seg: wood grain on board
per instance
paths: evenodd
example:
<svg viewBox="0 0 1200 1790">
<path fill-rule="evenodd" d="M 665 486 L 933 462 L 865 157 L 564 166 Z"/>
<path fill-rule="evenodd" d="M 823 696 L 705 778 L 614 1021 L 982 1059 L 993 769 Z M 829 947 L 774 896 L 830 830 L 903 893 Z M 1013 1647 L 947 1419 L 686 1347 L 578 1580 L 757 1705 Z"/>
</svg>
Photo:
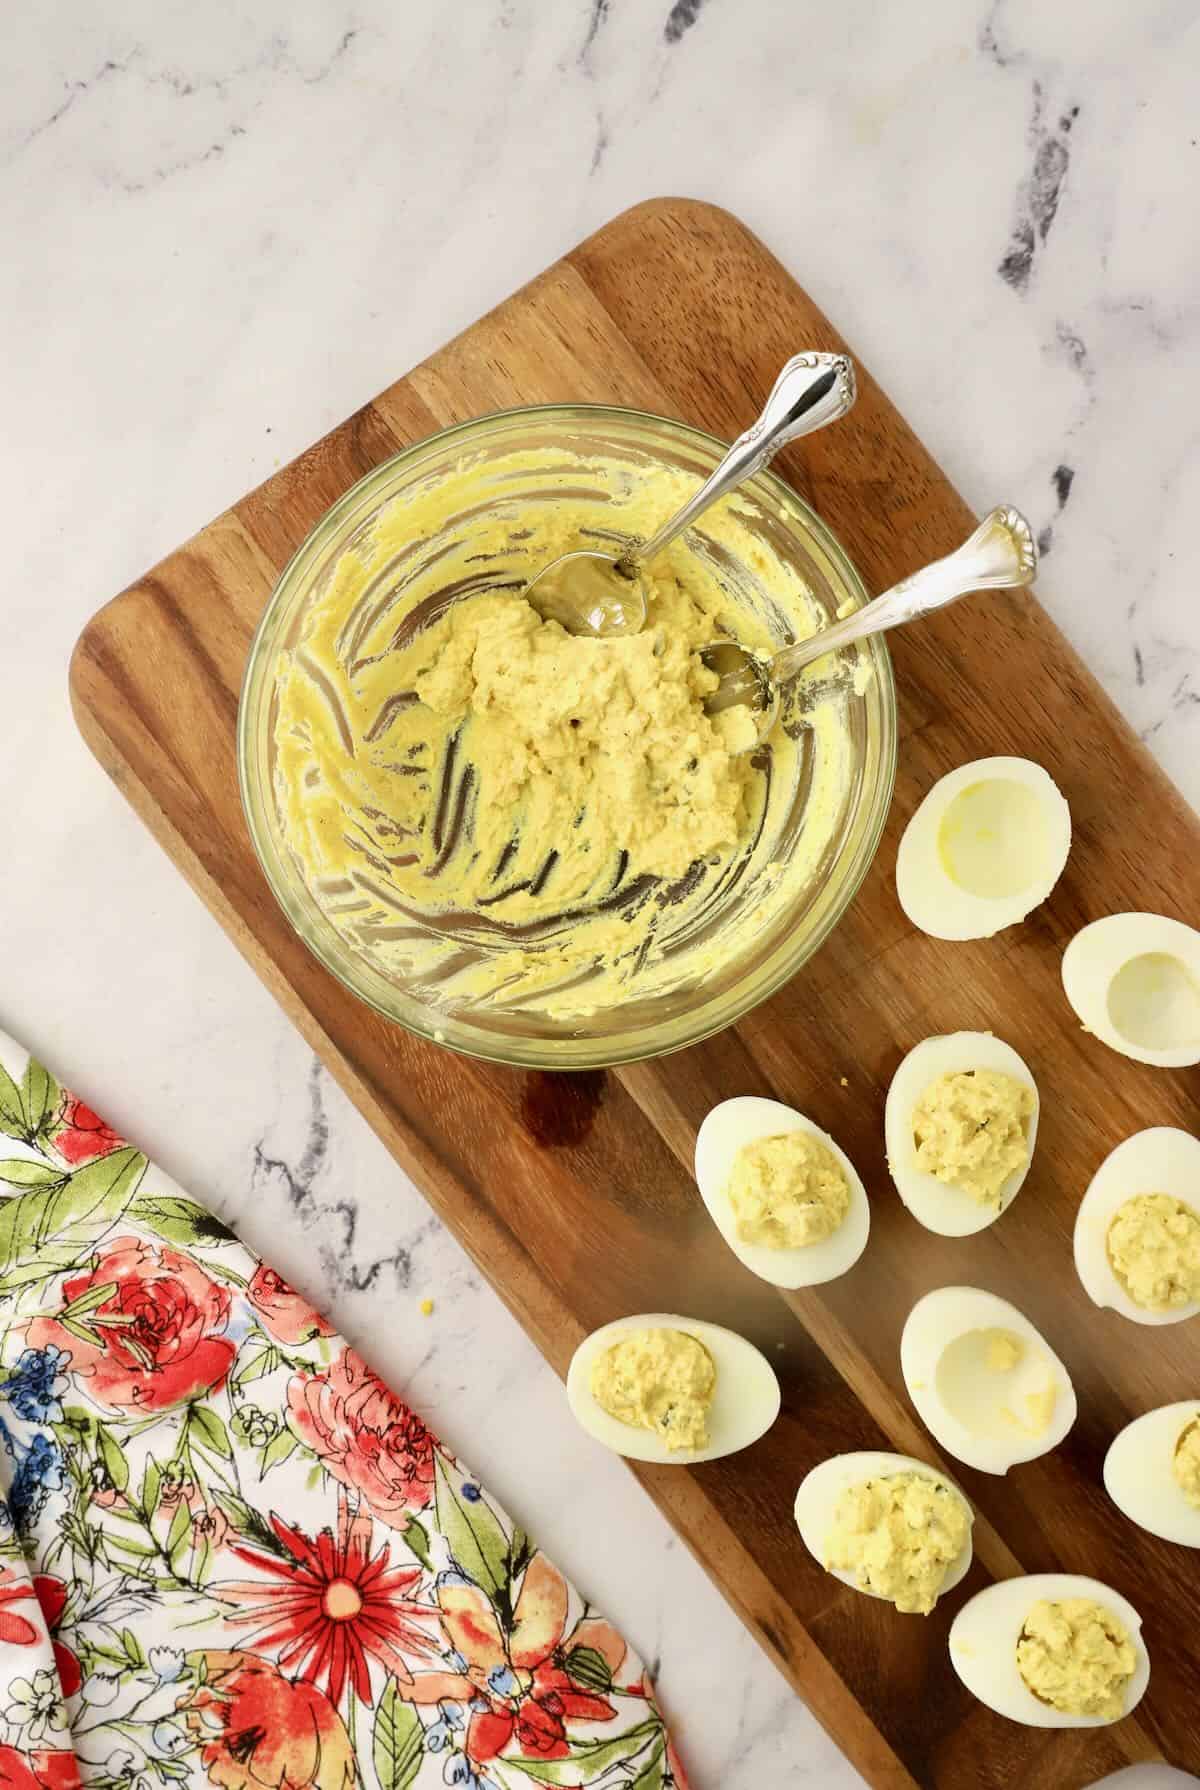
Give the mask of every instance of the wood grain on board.
<svg viewBox="0 0 1200 1790">
<path fill-rule="evenodd" d="M 793 279 L 738 220 L 708 205 L 663 199 L 619 217 L 253 492 L 102 610 L 83 633 L 70 672 L 76 715 L 91 748 L 368 1119 L 560 1373 L 582 1334 L 619 1314 L 666 1307 L 733 1325 L 769 1352 L 785 1388 L 781 1420 L 752 1450 L 700 1468 L 638 1468 L 643 1484 L 800 1694 L 873 1785 L 1071 1790 L 1137 1758 L 1200 1764 L 1200 1577 L 1195 1556 L 1134 1529 L 1103 1496 L 1102 1453 L 1120 1425 L 1151 1405 L 1200 1394 L 1200 1348 L 1193 1325 L 1148 1330 L 1091 1307 L 1074 1276 L 1069 1239 L 1078 1198 L 1102 1156 L 1131 1130 L 1161 1122 L 1197 1129 L 1196 1074 L 1157 1072 L 1120 1059 L 1080 1031 L 1060 992 L 1060 953 L 1077 926 L 1108 911 L 1139 906 L 1184 918 L 1200 855 L 1200 826 L 1031 597 L 982 597 L 893 640 L 903 726 L 895 804 L 876 862 L 851 910 L 810 966 L 735 1028 L 682 1054 L 608 1073 L 556 1078 L 472 1062 L 418 1041 L 355 1002 L 293 936 L 256 866 L 238 799 L 234 732 L 239 684 L 251 632 L 283 563 L 329 504 L 382 458 L 445 424 L 522 401 L 593 400 L 645 406 L 733 436 L 754 416 L 785 357 L 799 349 L 846 346 Z M 1025 1310 L 1068 1364 L 1080 1397 L 1079 1421 L 1059 1450 L 1000 1479 L 951 1466 L 978 1508 L 976 1564 L 965 1586 L 928 1618 L 901 1615 L 817 1570 L 790 1518 L 795 1486 L 813 1463 L 838 1450 L 885 1447 L 938 1458 L 906 1398 L 898 1367 L 898 1334 L 911 1303 L 932 1286 L 963 1281 L 993 1289 Z M 1107 1730 L 1040 1731 L 1009 1724 L 969 1697 L 949 1666 L 945 1634 L 964 1597 L 996 1576 L 1058 1568 L 1107 1578 L 1143 1612 L 1154 1676 L 1137 1715 Z M 1036 1160 L 1022 1196 L 1000 1224 L 971 1239 L 925 1233 L 903 1209 L 885 1173 L 883 1095 L 900 1056 L 926 1033 L 994 1028 L 1034 1067 L 1044 1100 Z M 725 1249 L 695 1192 L 689 1168 L 695 1131 L 709 1105 L 734 1093 L 768 1093 L 802 1109 L 839 1138 L 873 1195 L 873 1238 L 858 1267 L 830 1286 L 789 1296 L 753 1278 Z M 1045 765 L 1069 797 L 1076 829 L 1070 864 L 1051 901 L 1023 925 L 986 942 L 948 946 L 913 932 L 896 903 L 893 874 L 898 835 L 925 789 L 953 764 L 991 752 L 1029 755 Z M 875 591 L 960 542 L 973 518 L 874 380 L 860 370 L 858 406 L 847 421 L 783 453 L 777 467 L 824 516 Z M 602 1583 L 604 1538 L 580 1538 L 592 1582 Z"/>
</svg>

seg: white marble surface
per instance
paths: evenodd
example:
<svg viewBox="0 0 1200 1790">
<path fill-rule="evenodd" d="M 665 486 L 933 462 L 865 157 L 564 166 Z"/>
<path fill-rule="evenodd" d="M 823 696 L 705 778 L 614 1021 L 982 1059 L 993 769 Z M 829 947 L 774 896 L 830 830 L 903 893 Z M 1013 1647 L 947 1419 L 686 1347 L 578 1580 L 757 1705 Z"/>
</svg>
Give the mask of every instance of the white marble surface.
<svg viewBox="0 0 1200 1790">
<path fill-rule="evenodd" d="M 91 760 L 75 735 L 65 698 L 67 654 L 88 613 L 210 516 L 617 209 L 653 192 L 681 191 L 727 203 L 756 227 L 842 327 L 975 506 L 1013 498 L 1051 541 L 1041 594 L 1193 802 L 1200 797 L 1200 614 L 1195 519 L 1200 503 L 1200 234 L 1195 206 L 1200 25 L 1193 0 L 943 0 L 886 9 L 865 0 L 812 9 L 787 0 L 456 0 L 266 0 L 225 8 L 162 0 L 69 1 L 10 13 L 0 82 L 0 307 L 5 333 L 1 496 L 6 548 L 0 617 L 0 1018 L 332 1311 L 653 1659 L 701 1790 L 857 1782 L 622 1469 L 575 1434 L 551 1375 Z"/>
</svg>

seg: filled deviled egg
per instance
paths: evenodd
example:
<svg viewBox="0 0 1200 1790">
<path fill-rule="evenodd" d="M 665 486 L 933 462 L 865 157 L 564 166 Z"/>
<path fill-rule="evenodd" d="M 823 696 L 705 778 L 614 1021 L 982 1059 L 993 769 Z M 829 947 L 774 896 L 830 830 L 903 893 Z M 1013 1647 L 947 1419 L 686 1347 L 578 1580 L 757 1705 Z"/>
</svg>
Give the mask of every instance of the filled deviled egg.
<svg viewBox="0 0 1200 1790">
<path fill-rule="evenodd" d="M 1102 1468 L 1107 1493 L 1124 1515 L 1150 1533 L 1179 1545 L 1200 1548 L 1200 1399 L 1169 1404 L 1146 1413 L 1127 1424 L 1110 1445 Z"/>
<path fill-rule="evenodd" d="M 1200 1312 L 1200 1140 L 1175 1127 L 1155 1127 L 1132 1135 L 1111 1152 L 1094 1176 L 1080 1204 L 1074 1230 L 1074 1261 L 1081 1282 L 1092 1301 L 1143 1325 L 1175 1323 Z"/>
<path fill-rule="evenodd" d="M 941 1448 L 963 1463 L 984 1472 L 1003 1474 L 1016 1464 L 1032 1460 L 1058 1446 L 1070 1429 L 1076 1417 L 1076 1395 L 1067 1369 L 1033 1324 L 1010 1303 L 984 1290 L 952 1285 L 928 1293 L 912 1308 L 901 1335 L 900 1357 L 903 1380 L 917 1412 Z"/>
<path fill-rule="evenodd" d="M 931 936 L 948 940 L 984 939 L 1020 921 L 1049 896 L 1066 863 L 1072 838 L 1069 806 L 1048 773 L 1037 763 L 1017 757 L 990 757 L 963 765 L 938 780 L 911 817 L 900 842 L 896 873 L 897 896 L 910 922 Z"/>
<path fill-rule="evenodd" d="M 973 1511 L 959 1488 L 939 1470 L 915 1458 L 883 1451 L 861 1451 L 833 1456 L 809 1471 L 797 1493 L 793 1514 L 805 1545 L 821 1566 L 847 1585 L 893 1604 L 899 1611 L 925 1614 L 966 1575 L 971 1565 Z"/>
<path fill-rule="evenodd" d="M 789 1289 L 826 1282 L 848 1271 L 857 1262 L 869 1238 L 870 1208 L 864 1185 L 850 1160 L 831 1137 L 798 1111 L 771 1099 L 744 1095 L 722 1102 L 708 1113 L 699 1130 L 695 1154 L 695 1176 L 703 1201 L 726 1243 L 743 1264 L 763 1279 Z"/>
<path fill-rule="evenodd" d="M 1147 1686 L 1151 1666 L 1141 1635 L 1141 1618 L 1128 1601 L 1102 1582 L 1079 1575 L 1046 1572 L 997 1582 L 974 1595 L 956 1616 L 949 1633 L 950 1662 L 967 1689 L 995 1712 L 1014 1721 L 1040 1728 L 1075 1728 L 1105 1726 L 1124 1717 L 1138 1704 Z"/>
<path fill-rule="evenodd" d="M 578 1346 L 569 1366 L 566 1384 L 569 1406 L 578 1423 L 594 1438 L 626 1458 L 655 1463 L 691 1464 L 716 1459 L 750 1445 L 772 1427 L 782 1400 L 776 1374 L 761 1352 L 737 1333 L 705 1321 L 667 1314 L 649 1314 L 613 1321 L 594 1332 Z"/>
<path fill-rule="evenodd" d="M 1069 943 L 1062 961 L 1062 981 L 1067 998 L 1084 1028 L 1114 1050 L 1134 1060 L 1160 1067 L 1184 1067 L 1200 1063 L 1200 932 L 1177 920 L 1149 913 L 1128 912 L 1104 917 L 1084 927 Z"/>
<path fill-rule="evenodd" d="M 901 1199 L 916 1219 L 930 1231 L 949 1236 L 971 1235 L 994 1222 L 1016 1197 L 1028 1173 L 1036 1140 L 1040 1102 L 1032 1072 L 1013 1048 L 992 1034 L 966 1031 L 925 1039 L 905 1055 L 891 1082 L 885 1108 L 885 1135 L 889 1169 Z"/>
</svg>

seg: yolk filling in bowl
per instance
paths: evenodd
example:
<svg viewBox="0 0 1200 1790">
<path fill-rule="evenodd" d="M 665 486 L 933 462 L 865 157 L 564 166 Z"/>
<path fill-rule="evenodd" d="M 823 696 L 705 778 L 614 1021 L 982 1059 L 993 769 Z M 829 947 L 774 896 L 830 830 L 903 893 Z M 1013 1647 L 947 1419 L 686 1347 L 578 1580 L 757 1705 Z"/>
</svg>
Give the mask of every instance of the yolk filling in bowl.
<svg viewBox="0 0 1200 1790">
<path fill-rule="evenodd" d="M 535 1004 L 542 1014 L 586 1014 L 702 976 L 776 916 L 826 852 L 845 796 L 851 761 L 842 701 L 826 695 L 797 725 L 797 700 L 764 748 L 740 756 L 751 727 L 745 710 L 710 720 L 702 705 L 715 681 L 694 650 L 725 634 L 768 651 L 779 644 L 777 617 L 795 638 L 813 632 L 818 620 L 802 582 L 749 532 L 736 497 L 704 519 L 710 551 L 677 541 L 646 574 L 647 626 L 636 636 L 602 639 L 574 637 L 536 615 L 521 593 L 530 572 L 574 545 L 593 544 L 608 515 L 589 495 L 589 480 L 625 489 L 621 526 L 645 535 L 691 493 L 695 479 L 666 469 L 639 479 L 621 463 L 565 467 L 561 452 L 514 455 L 513 472 L 539 472 L 556 501 L 487 499 L 483 468 L 465 464 L 389 512 L 342 554 L 295 640 L 276 661 L 274 792 L 287 846 L 326 916 L 347 942 L 398 978 L 434 986 L 445 1003 Z M 809 783 L 803 829 L 786 854 L 775 852 L 802 770 Z M 765 610 L 727 570 L 749 564 L 773 607 L 774 631 Z"/>
<path fill-rule="evenodd" d="M 781 480 L 762 472 L 688 531 L 651 567 L 647 626 L 636 639 L 574 639 L 542 626 L 521 598 L 530 576 L 568 547 L 621 550 L 652 531 L 713 471 L 723 449 L 711 436 L 660 417 L 602 406 L 555 405 L 508 411 L 456 425 L 375 467 L 321 517 L 282 573 L 251 645 L 238 718 L 239 781 L 252 841 L 272 890 L 299 937 L 343 984 L 382 1014 L 428 1038 L 485 1058 L 549 1069 L 583 1069 L 675 1050 L 735 1021 L 806 963 L 844 911 L 874 856 L 891 797 L 896 755 L 895 687 L 882 637 L 810 668 L 786 694 L 770 741 L 740 757 L 737 718 L 714 725 L 702 712 L 707 677 L 692 647 L 729 634 L 763 649 L 782 647 L 868 600 L 858 575 L 824 525 Z"/>
</svg>

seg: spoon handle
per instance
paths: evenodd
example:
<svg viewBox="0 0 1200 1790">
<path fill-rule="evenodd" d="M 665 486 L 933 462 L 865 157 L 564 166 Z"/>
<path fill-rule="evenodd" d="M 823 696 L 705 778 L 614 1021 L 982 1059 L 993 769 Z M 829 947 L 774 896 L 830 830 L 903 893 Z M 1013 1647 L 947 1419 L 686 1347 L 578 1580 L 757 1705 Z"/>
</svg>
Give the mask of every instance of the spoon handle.
<svg viewBox="0 0 1200 1790">
<path fill-rule="evenodd" d="M 856 388 L 852 363 L 846 355 L 812 351 L 793 356 L 782 369 L 759 417 L 733 444 L 708 479 L 682 508 L 647 541 L 630 550 L 617 564 L 628 574 L 651 560 L 712 505 L 764 467 L 781 447 L 842 418 L 854 404 Z"/>
<path fill-rule="evenodd" d="M 1037 550 L 1029 524 L 1015 508 L 1005 505 L 990 512 L 958 550 L 921 568 L 847 618 L 772 657 L 768 671 L 775 682 L 785 682 L 815 660 L 850 643 L 922 617 L 980 589 L 1021 587 L 1030 583 L 1036 574 Z"/>
</svg>

